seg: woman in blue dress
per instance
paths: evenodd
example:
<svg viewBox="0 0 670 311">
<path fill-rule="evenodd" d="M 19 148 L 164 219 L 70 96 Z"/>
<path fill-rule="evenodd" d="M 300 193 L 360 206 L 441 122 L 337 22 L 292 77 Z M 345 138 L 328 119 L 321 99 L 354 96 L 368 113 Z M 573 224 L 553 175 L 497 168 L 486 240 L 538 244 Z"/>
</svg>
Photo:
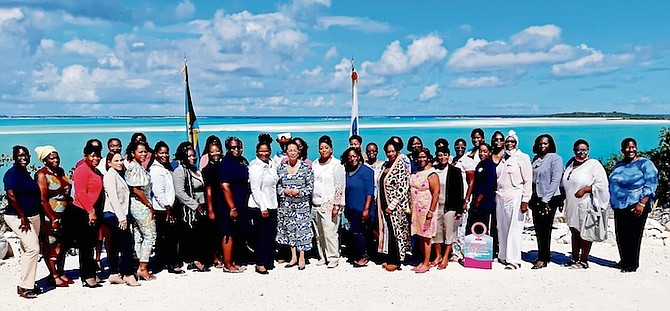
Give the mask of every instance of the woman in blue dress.
<svg viewBox="0 0 670 311">
<path fill-rule="evenodd" d="M 314 181 L 314 177 L 312 169 L 306 162 L 299 160 L 299 150 L 295 141 L 291 141 L 287 147 L 288 161 L 279 165 L 278 172 L 277 193 L 279 197 L 277 238 L 276 239 L 277 243 L 286 245 L 291 247 L 291 259 L 285 267 L 290 268 L 298 265 L 299 270 L 305 269 L 305 251 L 311 250 L 313 235 L 311 227 L 311 222 L 310 199 L 313 191 Z"/>
</svg>

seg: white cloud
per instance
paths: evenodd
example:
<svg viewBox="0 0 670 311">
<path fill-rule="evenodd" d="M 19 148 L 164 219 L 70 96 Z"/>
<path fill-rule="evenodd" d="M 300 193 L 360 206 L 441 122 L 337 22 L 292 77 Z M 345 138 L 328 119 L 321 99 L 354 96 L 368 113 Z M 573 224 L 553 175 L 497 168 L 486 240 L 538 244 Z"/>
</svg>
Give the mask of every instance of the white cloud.
<svg viewBox="0 0 670 311">
<path fill-rule="evenodd" d="M 518 47 L 522 46 L 534 49 L 544 49 L 549 48 L 560 41 L 561 32 L 561 28 L 550 24 L 549 25 L 537 26 L 531 26 L 512 36 L 510 41 L 512 45 Z"/>
<path fill-rule="evenodd" d="M 40 42 L 40 47 L 44 49 L 51 49 L 55 47 L 55 42 L 54 40 L 46 39 L 42 39 Z"/>
<path fill-rule="evenodd" d="M 321 74 L 322 70 L 323 69 L 319 66 L 318 66 L 311 70 L 305 70 L 301 73 L 304 75 L 311 76 L 317 76 Z"/>
<path fill-rule="evenodd" d="M 383 53 L 380 60 L 374 63 L 370 62 L 364 62 L 362 66 L 364 70 L 368 70 L 373 73 L 384 75 L 405 74 L 423 65 L 437 62 L 444 58 L 447 54 L 447 50 L 442 46 L 443 40 L 435 34 L 430 34 L 424 37 L 414 39 L 407 49 L 407 53 L 404 52 L 399 41 L 395 41 L 390 44 Z"/>
<path fill-rule="evenodd" d="M 0 7 L 0 25 L 1 25 L 10 20 L 20 20 L 24 18 L 24 14 L 20 8 L 2 9 Z"/>
<path fill-rule="evenodd" d="M 62 46 L 63 51 L 69 52 L 73 52 L 77 53 L 81 55 L 87 55 L 100 56 L 111 52 L 111 49 L 105 45 L 92 41 L 78 39 L 78 37 L 66 43 Z"/>
<path fill-rule="evenodd" d="M 508 114 L 514 114 L 518 113 L 522 114 L 537 113 L 541 111 L 539 105 L 530 103 L 522 102 L 512 102 L 508 103 L 491 104 L 492 108 L 495 108 L 503 113 Z"/>
<path fill-rule="evenodd" d="M 629 102 L 634 103 L 644 104 L 651 103 L 654 101 L 648 96 L 640 96 L 640 97 L 633 99 Z"/>
<path fill-rule="evenodd" d="M 107 22 L 100 19 L 91 18 L 79 16 L 74 16 L 68 13 L 63 13 L 62 20 L 67 23 L 70 24 L 81 26 L 87 26 L 87 27 L 105 24 Z"/>
<path fill-rule="evenodd" d="M 327 30 L 332 27 L 344 27 L 365 32 L 384 32 L 389 31 L 391 27 L 388 23 L 375 21 L 365 17 L 339 16 L 323 16 L 318 19 L 317 24 L 317 28 Z"/>
<path fill-rule="evenodd" d="M 473 88 L 492 87 L 504 85 L 502 81 L 498 76 L 483 76 L 485 77 L 471 78 L 460 77 L 452 81 L 449 86 L 453 88 Z"/>
<path fill-rule="evenodd" d="M 143 42 L 133 42 L 131 46 L 134 48 L 141 48 L 145 46 L 145 43 Z"/>
<path fill-rule="evenodd" d="M 440 88 L 438 83 L 435 83 L 428 86 L 425 86 L 422 93 L 420 94 L 419 99 L 420 101 L 424 102 L 429 100 L 435 97 L 440 92 Z"/>
<path fill-rule="evenodd" d="M 152 84 L 151 80 L 145 79 L 129 79 L 125 81 L 125 87 L 129 88 L 130 89 L 143 89 L 151 85 Z"/>
<path fill-rule="evenodd" d="M 574 48 L 561 42 L 561 29 L 553 24 L 540 26 L 531 26 L 511 36 L 509 42 L 470 38 L 463 47 L 456 50 L 451 56 L 447 63 L 448 68 L 457 72 L 478 72 L 495 71 L 529 66 L 538 64 L 563 62 L 575 58 L 576 52 Z"/>
<path fill-rule="evenodd" d="M 372 97 L 379 98 L 387 98 L 394 99 L 398 96 L 400 92 L 398 88 L 392 87 L 388 87 L 390 88 L 381 88 L 373 89 L 365 95 Z"/>
<path fill-rule="evenodd" d="M 184 19 L 192 17 L 196 10 L 195 6 L 191 1 L 187 0 L 183 0 L 176 6 L 175 11 L 175 17 L 178 19 Z"/>
<path fill-rule="evenodd" d="M 579 50 L 588 54 L 577 59 L 560 64 L 553 65 L 551 71 L 554 76 L 561 77 L 570 77 L 587 75 L 591 74 L 611 72 L 622 68 L 623 66 L 631 64 L 635 59 L 635 55 L 630 53 L 618 54 L 611 54 L 605 55 L 600 51 L 589 47 L 584 44 L 579 46 Z"/>
<path fill-rule="evenodd" d="M 315 107 L 332 106 L 333 104 L 333 100 L 325 100 L 324 96 L 318 96 L 317 98 L 313 99 L 314 98 L 309 98 L 309 99 L 305 104 L 305 106 L 310 107 Z"/>
<path fill-rule="evenodd" d="M 472 25 L 466 24 L 462 24 L 458 26 L 458 29 L 462 31 L 463 32 L 468 33 L 472 32 L 473 28 Z"/>
<path fill-rule="evenodd" d="M 337 57 L 338 53 L 337 48 L 334 46 L 330 47 L 324 56 L 324 60 L 328 60 L 332 58 Z"/>
<path fill-rule="evenodd" d="M 46 63 L 41 70 L 33 71 L 33 78 L 36 85 L 31 88 L 31 98 L 38 100 L 51 100 L 69 102 L 96 102 L 100 99 L 96 94 L 95 88 L 93 82 L 93 77 L 89 72 L 87 67 L 77 64 L 68 66 L 63 69 L 60 76 L 58 73 L 58 68 L 52 64 Z"/>
<path fill-rule="evenodd" d="M 516 50 L 517 47 L 513 46 L 501 41 L 490 42 L 483 39 L 475 39 L 469 38 L 464 47 L 455 51 L 447 62 L 447 66 L 454 71 L 461 72 L 495 71 L 505 69 L 510 69 L 544 63 L 554 63 L 568 60 L 574 57 L 574 49 L 568 45 L 562 44 L 558 44 L 541 51 L 525 50 Z"/>
</svg>

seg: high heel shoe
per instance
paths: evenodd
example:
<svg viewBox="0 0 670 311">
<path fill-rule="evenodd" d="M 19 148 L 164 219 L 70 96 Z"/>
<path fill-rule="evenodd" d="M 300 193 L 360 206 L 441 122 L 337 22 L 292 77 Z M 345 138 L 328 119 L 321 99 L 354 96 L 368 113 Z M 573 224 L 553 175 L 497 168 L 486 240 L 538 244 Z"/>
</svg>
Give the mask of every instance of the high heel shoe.
<svg viewBox="0 0 670 311">
<path fill-rule="evenodd" d="M 48 281 L 51 286 L 58 287 L 69 287 L 69 283 L 63 280 L 58 277 L 54 277 L 52 276 L 48 278 Z M 57 281 L 57 280 L 61 282 L 59 284 Z"/>
<path fill-rule="evenodd" d="M 532 270 L 536 270 L 541 269 L 547 267 L 547 262 L 537 261 L 531 268 Z M 541 263 L 541 264 L 538 263 L 542 262 Z"/>
<path fill-rule="evenodd" d="M 257 273 L 263 275 L 267 275 L 270 273 L 266 270 L 268 269 L 262 270 L 260 270 L 257 266 L 255 269 L 256 274 Z"/>
<path fill-rule="evenodd" d="M 138 270 L 136 273 L 137 277 L 139 280 L 148 281 L 155 280 L 156 278 L 152 273 L 151 275 L 148 271 L 144 271 Z"/>
<path fill-rule="evenodd" d="M 88 279 L 82 282 L 82 286 L 86 288 L 97 288 L 102 287 L 102 285 L 96 282 L 94 278 L 90 278 L 92 279 Z M 88 282 L 93 282 L 93 284 L 92 284 Z"/>
<path fill-rule="evenodd" d="M 298 262 L 297 261 L 293 263 L 289 263 L 285 265 L 285 268 L 290 268 L 294 267 L 298 265 Z"/>
<path fill-rule="evenodd" d="M 123 280 L 127 286 L 135 287 L 140 286 L 141 286 L 141 283 L 136 279 L 134 275 L 128 275 L 123 277 Z"/>
<path fill-rule="evenodd" d="M 305 270 L 305 266 L 303 264 L 302 266 L 298 266 L 298 270 L 303 271 L 301 270 Z"/>
<path fill-rule="evenodd" d="M 74 284 L 75 284 L 75 281 L 66 277 L 65 275 L 61 275 L 59 278 L 63 281 L 69 285 Z"/>
<path fill-rule="evenodd" d="M 32 299 L 37 298 L 37 294 L 31 289 L 28 289 L 22 288 L 19 286 L 17 286 L 17 292 L 20 297 L 28 299 Z"/>
</svg>

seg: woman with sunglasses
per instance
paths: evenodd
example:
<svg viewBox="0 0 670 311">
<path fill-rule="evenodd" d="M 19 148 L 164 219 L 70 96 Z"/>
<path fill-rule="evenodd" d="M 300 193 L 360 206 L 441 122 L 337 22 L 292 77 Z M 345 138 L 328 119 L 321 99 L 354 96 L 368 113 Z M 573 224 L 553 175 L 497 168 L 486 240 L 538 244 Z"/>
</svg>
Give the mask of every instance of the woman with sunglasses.
<svg viewBox="0 0 670 311">
<path fill-rule="evenodd" d="M 589 267 L 588 262 L 588 258 L 592 243 L 581 238 L 579 230 L 580 226 L 579 211 L 580 205 L 592 204 L 601 208 L 605 208 L 609 202 L 609 185 L 607 175 L 602 165 L 598 160 L 589 158 L 589 144 L 585 140 L 579 139 L 574 143 L 573 148 L 575 156 L 569 160 L 564 172 L 561 185 L 565 193 L 564 212 L 567 220 L 567 224 L 571 232 L 572 258 L 563 265 L 575 269 L 586 269 Z"/>
<path fill-rule="evenodd" d="M 458 138 L 454 144 L 455 157 L 453 158 L 452 165 L 460 169 L 461 171 L 463 181 L 464 199 L 463 210 L 467 210 L 469 208 L 470 198 L 474 188 L 475 174 L 475 168 L 479 161 L 475 162 L 470 156 L 466 155 L 467 143 L 463 138 Z"/>
<path fill-rule="evenodd" d="M 227 152 L 220 164 L 218 173 L 219 183 L 223 193 L 223 204 L 218 212 L 219 215 L 225 215 L 222 219 L 228 218 L 228 228 L 223 228 L 222 232 L 223 238 L 222 245 L 223 249 L 224 263 L 223 271 L 235 273 L 244 271 L 246 269 L 239 266 L 237 261 L 246 261 L 246 256 L 245 251 L 249 227 L 248 202 L 251 191 L 249 180 L 248 160 L 243 156 L 243 145 L 241 140 L 236 137 L 228 137 L 225 141 L 225 145 Z M 236 240 L 237 246 L 235 246 L 233 240 Z"/>
<path fill-rule="evenodd" d="M 521 247 L 524 216 L 528 209 L 528 205 L 532 192 L 532 170 L 529 156 L 521 151 L 518 147 L 519 140 L 515 131 L 510 130 L 505 140 L 505 154 L 502 161 L 497 168 L 496 212 L 499 243 L 499 252 L 498 257 L 500 262 L 505 265 L 505 269 L 512 270 L 518 269 L 521 264 Z"/>
</svg>

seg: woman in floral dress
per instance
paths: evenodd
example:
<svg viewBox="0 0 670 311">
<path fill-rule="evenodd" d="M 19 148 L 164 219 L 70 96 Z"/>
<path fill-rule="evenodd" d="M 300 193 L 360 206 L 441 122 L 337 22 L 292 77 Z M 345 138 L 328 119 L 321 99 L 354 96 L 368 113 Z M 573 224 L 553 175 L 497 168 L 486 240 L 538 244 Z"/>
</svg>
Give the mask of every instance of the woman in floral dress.
<svg viewBox="0 0 670 311">
<path fill-rule="evenodd" d="M 313 235 L 311 225 L 310 199 L 313 191 L 314 183 L 314 176 L 311 167 L 306 163 L 298 159 L 299 151 L 295 141 L 288 142 L 287 151 L 288 161 L 281 164 L 278 168 L 278 172 L 277 193 L 279 197 L 277 238 L 276 239 L 277 243 L 286 245 L 291 247 L 291 258 L 289 262 L 285 267 L 290 268 L 298 265 L 299 270 L 303 270 L 305 266 L 305 251 L 309 251 L 312 247 L 312 241 Z M 296 253 L 299 252 L 299 259 Z"/>
<path fill-rule="evenodd" d="M 436 223 L 433 217 L 436 210 L 439 199 L 440 187 L 439 178 L 435 170 L 432 166 L 432 157 L 428 148 L 422 148 L 416 154 L 417 172 L 411 175 L 409 183 L 410 187 L 411 217 L 411 234 L 419 236 L 421 250 L 423 254 L 423 260 L 417 267 L 412 270 L 418 273 L 425 273 L 431 268 L 430 261 L 431 243 L 431 239 L 436 233 Z"/>
</svg>

